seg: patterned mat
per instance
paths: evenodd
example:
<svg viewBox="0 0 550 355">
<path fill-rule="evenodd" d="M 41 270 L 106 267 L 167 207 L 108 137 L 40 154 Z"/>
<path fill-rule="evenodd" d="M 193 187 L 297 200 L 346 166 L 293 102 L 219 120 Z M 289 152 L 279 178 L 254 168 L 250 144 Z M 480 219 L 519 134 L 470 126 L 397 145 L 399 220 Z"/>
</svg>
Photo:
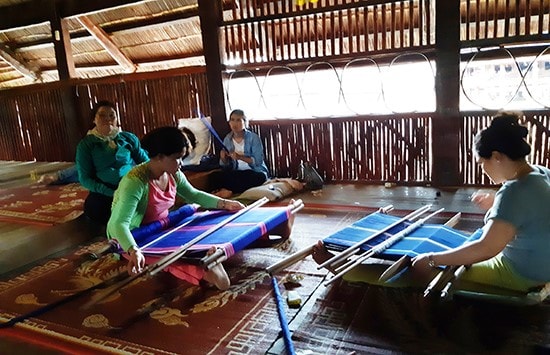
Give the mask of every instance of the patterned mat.
<svg viewBox="0 0 550 355">
<path fill-rule="evenodd" d="M 32 224 L 49 225 L 66 222 L 75 219 L 83 213 L 83 203 L 88 191 L 79 184 L 74 183 L 66 185 L 44 185 L 36 184 L 28 186 L 16 188 L 0 190 L 0 220 L 3 221 Z"/>
<path fill-rule="evenodd" d="M 281 333 L 270 278 L 265 272 L 265 268 L 334 231 L 359 218 L 363 214 L 349 213 L 326 213 L 299 211 L 290 240 L 274 248 L 245 249 L 224 263 L 232 282 L 230 289 L 224 292 L 209 288 L 193 286 L 166 273 L 135 282 L 103 302 L 88 309 L 81 308 L 93 295 L 86 295 L 8 329 L 0 329 L 0 335 L 55 350 L 78 349 L 78 353 L 130 352 L 136 354 L 159 354 L 174 353 L 197 354 L 218 353 L 251 354 L 265 353 Z M 103 246 L 103 242 L 83 247 L 63 257 L 51 260 L 23 274 L 0 283 L 0 320 L 5 321 L 61 299 L 110 278 L 123 270 L 126 263 L 109 255 L 96 260 L 82 261 L 86 254 Z M 291 287 L 305 302 L 319 285 L 326 272 L 317 270 L 315 262 L 309 258 L 276 275 L 284 298 Z M 291 319 L 298 313 L 298 309 L 286 308 L 287 318 Z M 299 275 L 298 282 L 288 283 L 285 278 L 289 274 Z"/>
<path fill-rule="evenodd" d="M 355 353 L 360 354 L 409 354 L 413 353 L 438 354 L 458 353 L 525 354 L 548 353 L 550 346 L 550 302 L 528 307 L 519 307 L 460 300 L 443 303 L 424 298 L 421 293 L 409 290 L 349 283 L 342 281 L 328 289 L 316 298 L 312 307 L 293 334 L 294 347 L 298 353 L 345 354 Z"/>
</svg>

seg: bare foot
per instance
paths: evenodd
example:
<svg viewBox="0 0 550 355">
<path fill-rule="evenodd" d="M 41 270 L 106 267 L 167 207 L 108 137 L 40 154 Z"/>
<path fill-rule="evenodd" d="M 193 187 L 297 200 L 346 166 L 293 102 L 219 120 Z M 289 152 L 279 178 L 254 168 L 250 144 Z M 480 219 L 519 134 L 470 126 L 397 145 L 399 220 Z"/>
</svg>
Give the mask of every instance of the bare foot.
<svg viewBox="0 0 550 355">
<path fill-rule="evenodd" d="M 312 256 L 313 258 L 319 265 L 323 263 L 333 257 L 334 257 L 334 254 L 328 251 L 321 240 L 320 239 L 314 247 L 313 246 Z M 336 273 L 333 267 L 327 266 L 325 267 L 331 272 L 335 274 Z"/>
<path fill-rule="evenodd" d="M 221 198 L 230 198 L 233 196 L 233 192 L 227 189 L 223 188 L 211 193 Z"/>
<path fill-rule="evenodd" d="M 50 184 L 57 181 L 57 175 L 55 174 L 44 174 L 39 178 L 37 182 L 41 184 Z"/>
<path fill-rule="evenodd" d="M 210 270 L 206 271 L 203 277 L 204 280 L 215 286 L 220 290 L 227 290 L 230 286 L 230 280 L 222 264 L 220 263 L 210 269 Z M 214 246 L 208 250 L 207 255 L 211 255 L 217 250 Z"/>
</svg>

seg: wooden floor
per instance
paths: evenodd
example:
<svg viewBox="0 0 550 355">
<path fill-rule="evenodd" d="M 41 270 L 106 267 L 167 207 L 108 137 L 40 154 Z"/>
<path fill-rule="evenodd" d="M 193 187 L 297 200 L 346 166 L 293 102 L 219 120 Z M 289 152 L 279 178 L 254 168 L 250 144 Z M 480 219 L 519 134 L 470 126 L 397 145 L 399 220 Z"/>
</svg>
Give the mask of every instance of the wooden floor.
<svg viewBox="0 0 550 355">
<path fill-rule="evenodd" d="M 44 258 L 73 247 L 102 233 L 101 229 L 87 221 L 83 216 L 76 220 L 54 227 L 41 225 L 6 222 L 0 221 L 0 275 L 17 272 L 22 268 L 27 268 Z M 37 178 L 43 174 L 57 171 L 73 165 L 73 163 L 63 162 L 11 162 L 1 161 L 0 166 L 0 189 L 14 188 L 33 184 Z"/>
<path fill-rule="evenodd" d="M 444 207 L 448 212 L 481 213 L 479 209 L 470 202 L 470 195 L 477 190 L 472 188 L 460 189 L 439 189 L 431 187 L 391 187 L 357 184 L 328 184 L 322 190 L 304 192 L 292 197 L 302 199 L 306 206 L 312 207 L 328 204 L 352 210 L 370 207 L 380 207 L 392 205 L 397 209 L 411 210 L 430 203 L 436 208 Z M 49 227 L 0 222 L 0 281 L 22 272 L 50 257 L 60 254 L 90 240 L 101 236 L 105 233 L 82 217 L 76 220 L 60 225 Z M 34 175 L 66 167 L 69 163 L 30 163 L 0 162 L 0 188 L 17 187 L 33 183 L 30 177 L 32 170 Z M 9 347 L 15 353 L 35 353 L 24 344 L 4 342 L 0 346 Z"/>
</svg>

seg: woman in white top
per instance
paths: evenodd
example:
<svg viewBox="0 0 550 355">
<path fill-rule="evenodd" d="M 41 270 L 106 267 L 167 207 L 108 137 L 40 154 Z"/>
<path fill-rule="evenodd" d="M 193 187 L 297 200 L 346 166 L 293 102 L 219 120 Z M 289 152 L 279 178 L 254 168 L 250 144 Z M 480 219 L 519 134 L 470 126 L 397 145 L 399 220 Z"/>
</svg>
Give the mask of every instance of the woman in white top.
<svg viewBox="0 0 550 355">
<path fill-rule="evenodd" d="M 215 194 L 221 197 L 226 198 L 244 191 L 252 187 L 261 185 L 268 179 L 268 170 L 264 160 L 263 145 L 259 136 L 255 133 L 247 129 L 247 120 L 243 111 L 238 109 L 231 112 L 228 123 L 232 131 L 226 135 L 223 142 L 226 149 L 220 152 L 220 165 L 224 170 L 210 174 L 210 185 L 215 190 Z"/>
</svg>

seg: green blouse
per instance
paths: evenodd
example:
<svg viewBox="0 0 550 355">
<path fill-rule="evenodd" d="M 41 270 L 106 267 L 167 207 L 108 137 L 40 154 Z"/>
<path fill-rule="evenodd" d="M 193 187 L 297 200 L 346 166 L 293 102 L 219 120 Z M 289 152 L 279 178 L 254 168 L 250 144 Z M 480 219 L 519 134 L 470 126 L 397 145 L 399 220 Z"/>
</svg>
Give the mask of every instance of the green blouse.
<svg viewBox="0 0 550 355">
<path fill-rule="evenodd" d="M 136 227 L 140 226 L 145 214 L 148 205 L 150 176 L 149 163 L 143 163 L 133 168 L 126 176 L 125 175 L 122 179 L 117 190 L 115 191 L 111 215 L 107 225 L 107 235 L 109 239 L 116 239 L 125 252 L 132 246 L 136 246 L 136 243 L 130 231 Z M 197 189 L 192 186 L 182 172 L 178 171 L 174 177 L 176 183 L 177 195 L 181 197 L 187 203 L 196 203 L 203 207 L 208 209 L 217 208 L 220 198 Z"/>
</svg>

